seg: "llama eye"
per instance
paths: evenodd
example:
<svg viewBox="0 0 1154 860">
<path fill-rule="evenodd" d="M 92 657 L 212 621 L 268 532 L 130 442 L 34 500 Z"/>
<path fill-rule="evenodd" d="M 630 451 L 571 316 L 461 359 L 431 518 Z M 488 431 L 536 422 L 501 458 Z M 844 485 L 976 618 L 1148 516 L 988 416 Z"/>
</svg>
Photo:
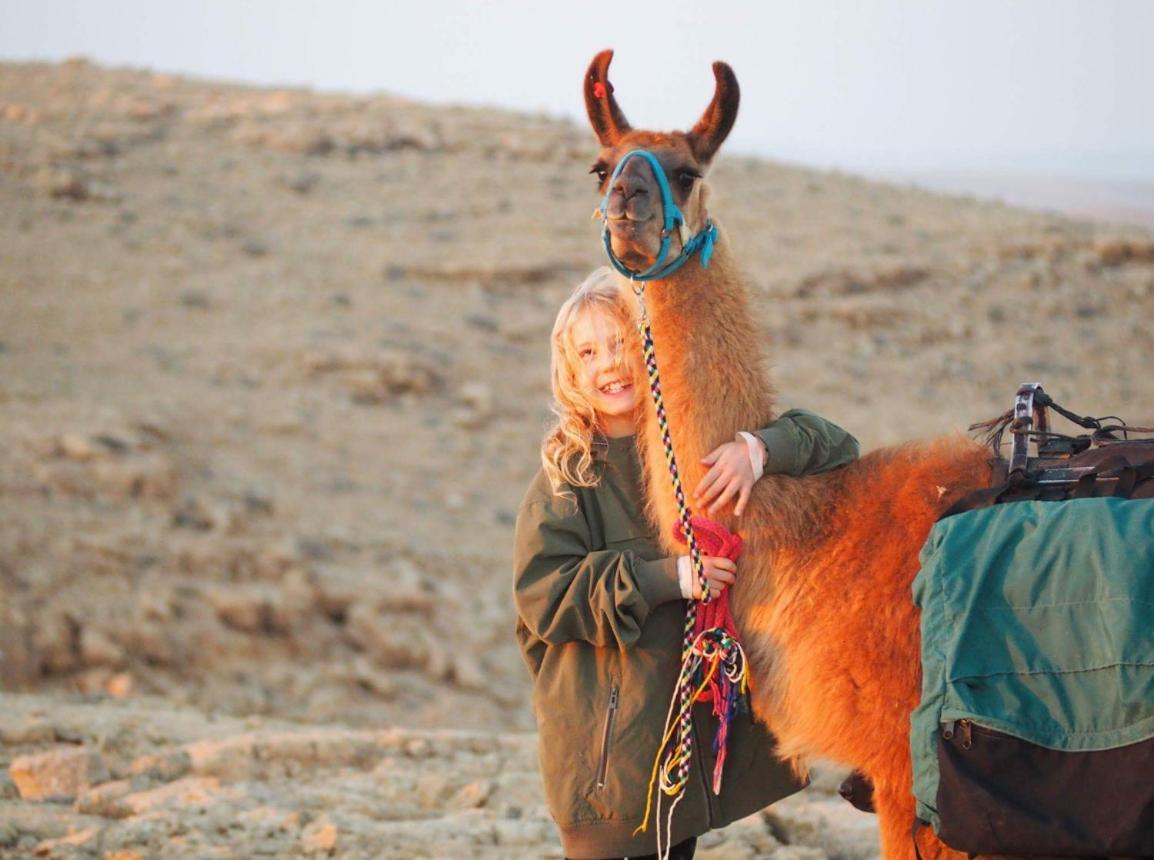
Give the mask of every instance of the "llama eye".
<svg viewBox="0 0 1154 860">
<path fill-rule="evenodd" d="M 599 186 L 604 183 L 608 175 L 608 167 L 601 163 L 597 163 L 592 166 L 589 172 L 597 177 L 598 183 Z"/>
<path fill-rule="evenodd" d="M 701 176 L 694 171 L 685 169 L 678 172 L 677 178 L 681 188 L 687 192 L 691 190 L 695 181 Z"/>
</svg>

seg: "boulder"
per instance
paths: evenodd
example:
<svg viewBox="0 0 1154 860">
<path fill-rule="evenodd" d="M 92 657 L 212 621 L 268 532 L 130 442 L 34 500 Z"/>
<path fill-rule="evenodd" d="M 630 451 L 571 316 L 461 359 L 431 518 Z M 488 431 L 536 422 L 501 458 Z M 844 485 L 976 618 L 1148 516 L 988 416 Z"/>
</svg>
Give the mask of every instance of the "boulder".
<svg viewBox="0 0 1154 860">
<path fill-rule="evenodd" d="M 95 752 L 82 747 L 63 747 L 41 753 L 19 756 L 13 760 L 9 768 L 10 775 L 22 798 L 26 800 L 72 800 L 84 789 L 108 779 L 108 773 L 100 756 Z"/>
</svg>

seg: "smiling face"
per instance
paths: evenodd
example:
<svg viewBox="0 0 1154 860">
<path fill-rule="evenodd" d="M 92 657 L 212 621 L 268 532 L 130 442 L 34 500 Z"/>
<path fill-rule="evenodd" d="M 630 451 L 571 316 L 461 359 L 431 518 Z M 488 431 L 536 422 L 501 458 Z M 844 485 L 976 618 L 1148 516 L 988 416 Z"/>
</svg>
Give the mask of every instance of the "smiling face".
<svg viewBox="0 0 1154 860">
<path fill-rule="evenodd" d="M 587 307 L 580 312 L 569 329 L 569 348 L 575 380 L 583 396 L 594 407 L 602 433 L 610 437 L 619 437 L 635 433 L 639 400 L 637 383 L 644 377 L 636 351 L 628 348 L 620 323 L 610 315 L 594 307 Z"/>
</svg>

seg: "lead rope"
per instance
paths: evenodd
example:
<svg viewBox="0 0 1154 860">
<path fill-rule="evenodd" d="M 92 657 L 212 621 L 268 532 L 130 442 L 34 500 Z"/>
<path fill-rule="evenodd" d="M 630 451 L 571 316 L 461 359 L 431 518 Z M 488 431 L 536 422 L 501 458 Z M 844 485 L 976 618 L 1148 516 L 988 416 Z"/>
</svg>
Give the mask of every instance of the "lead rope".
<svg viewBox="0 0 1154 860">
<path fill-rule="evenodd" d="M 679 513 L 680 534 L 687 544 L 702 600 L 689 600 L 683 637 L 681 668 L 651 774 L 644 817 L 635 833 L 646 832 L 653 803 L 655 781 L 660 787 L 655 813 L 658 858 L 667 860 L 671 846 L 672 818 L 674 810 L 684 795 L 693 748 L 692 705 L 714 684 L 719 668 L 723 666 L 728 688 L 745 692 L 747 675 L 744 652 L 732 631 L 720 627 L 702 631 L 697 630 L 697 604 L 709 604 L 710 594 L 690 511 L 686 502 L 669 430 L 651 329 L 644 300 L 644 284 L 631 281 L 641 314 L 638 323 L 651 395 L 655 408 L 666 460 Z M 732 715 L 731 707 L 728 713 L 721 713 L 719 762 L 714 774 L 713 791 L 720 792 L 721 765 L 724 760 L 725 729 Z M 662 833 L 661 794 L 672 797 Z M 700 683 L 696 677 L 703 663 L 709 664 Z M 719 695 L 714 698 L 715 713 L 724 706 Z M 734 706 L 736 697 L 726 695 L 724 699 Z"/>
</svg>

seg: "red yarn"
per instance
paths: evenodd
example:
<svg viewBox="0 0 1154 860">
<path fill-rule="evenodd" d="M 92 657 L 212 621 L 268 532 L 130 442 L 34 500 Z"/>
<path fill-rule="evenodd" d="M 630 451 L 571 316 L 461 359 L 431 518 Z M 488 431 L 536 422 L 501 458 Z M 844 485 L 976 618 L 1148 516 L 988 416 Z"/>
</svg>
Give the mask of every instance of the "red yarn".
<svg viewBox="0 0 1154 860">
<path fill-rule="evenodd" d="M 694 514 L 688 520 L 693 527 L 698 550 L 705 555 L 719 556 L 734 561 L 740 558 L 743 542 L 740 534 L 730 531 L 712 519 Z M 720 628 L 737 640 L 737 629 L 733 621 L 733 614 L 729 612 L 729 588 L 705 604 L 697 604 L 697 622 L 694 628 L 694 640 L 706 630 Z M 685 532 L 680 522 L 673 525 L 673 536 L 685 544 Z M 713 701 L 713 685 L 703 690 L 699 701 L 708 702 Z"/>
<path fill-rule="evenodd" d="M 699 550 L 704 555 L 727 558 L 736 562 L 743 550 L 743 539 L 720 524 L 703 516 L 693 515 L 690 520 Z M 705 630 L 720 628 L 734 639 L 738 638 L 729 603 L 729 590 L 725 589 L 720 596 L 698 606 L 694 635 L 695 640 Z M 674 527 L 674 535 L 678 541 L 685 543 L 686 539 L 682 525 L 679 521 Z M 700 701 L 712 701 L 712 686 L 701 693 Z"/>
<path fill-rule="evenodd" d="M 736 713 L 739 698 L 745 687 L 744 657 L 729 606 L 729 590 L 725 588 L 717 598 L 698 605 L 694 631 L 694 643 L 700 643 L 702 658 L 714 665 L 711 680 L 697 695 L 696 701 L 710 702 L 718 724 L 714 745 L 716 756 L 713 773 L 712 790 L 715 795 L 720 795 L 723 770 L 727 755 L 728 727 Z M 727 558 L 735 562 L 742 552 L 743 539 L 720 524 L 702 516 L 691 516 L 690 521 L 699 551 L 710 556 Z M 736 649 L 740 657 L 742 682 L 738 683 L 724 671 L 722 665 L 734 656 L 718 651 L 719 630 L 732 641 L 729 647 Z M 686 543 L 684 530 L 679 522 L 674 529 L 675 538 Z M 709 643 L 713 643 L 713 649 L 709 650 Z"/>
<path fill-rule="evenodd" d="M 598 99 L 604 99 L 607 95 L 605 84 L 599 81 L 593 84 L 593 94 Z"/>
</svg>

